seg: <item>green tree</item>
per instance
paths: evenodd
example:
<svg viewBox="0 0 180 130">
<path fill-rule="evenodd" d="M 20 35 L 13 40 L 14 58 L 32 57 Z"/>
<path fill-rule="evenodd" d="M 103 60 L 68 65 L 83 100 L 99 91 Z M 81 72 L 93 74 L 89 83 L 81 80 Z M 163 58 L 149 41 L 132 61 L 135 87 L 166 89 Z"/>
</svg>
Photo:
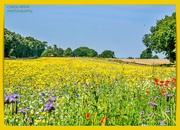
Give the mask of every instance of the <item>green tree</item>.
<svg viewBox="0 0 180 130">
<path fill-rule="evenodd" d="M 99 57 L 106 58 L 114 58 L 115 56 L 114 51 L 108 50 L 104 50 L 99 56 Z"/>
<path fill-rule="evenodd" d="M 99 54 L 93 49 L 90 49 L 88 53 L 88 56 L 91 57 L 95 57 Z"/>
<path fill-rule="evenodd" d="M 158 59 L 160 58 L 156 55 L 155 55 L 150 58 L 152 59 Z"/>
<path fill-rule="evenodd" d="M 84 46 L 85 47 L 80 47 L 76 48 L 73 52 L 73 55 L 79 57 L 94 57 L 98 55 L 98 53 L 94 50 Z"/>
<path fill-rule="evenodd" d="M 166 55 L 167 58 L 172 62 L 174 62 L 176 59 L 176 55 L 175 51 L 176 51 L 175 47 L 176 43 L 176 13 L 174 13 L 170 16 L 167 16 L 167 15 L 162 19 L 161 20 L 157 20 L 156 25 L 157 26 L 152 26 L 150 29 L 151 34 L 145 34 L 142 41 L 143 41 L 144 45 L 148 48 L 149 48 L 156 53 L 160 53 L 161 52 Z"/>
<path fill-rule="evenodd" d="M 80 48 L 76 48 L 73 52 L 73 55 L 76 57 L 86 57 L 87 56 L 87 52 L 86 51 L 81 48 L 83 47 L 78 47 Z"/>
<path fill-rule="evenodd" d="M 147 50 L 142 51 L 141 56 L 140 54 L 140 59 L 148 59 L 152 58 L 152 52 L 150 48 L 145 49 Z"/>
<path fill-rule="evenodd" d="M 72 50 L 69 46 L 66 50 L 64 50 L 63 56 L 66 57 L 72 57 L 73 55 Z"/>
<path fill-rule="evenodd" d="M 64 50 L 62 48 L 58 48 L 57 52 L 56 52 L 58 57 L 63 57 Z"/>
</svg>

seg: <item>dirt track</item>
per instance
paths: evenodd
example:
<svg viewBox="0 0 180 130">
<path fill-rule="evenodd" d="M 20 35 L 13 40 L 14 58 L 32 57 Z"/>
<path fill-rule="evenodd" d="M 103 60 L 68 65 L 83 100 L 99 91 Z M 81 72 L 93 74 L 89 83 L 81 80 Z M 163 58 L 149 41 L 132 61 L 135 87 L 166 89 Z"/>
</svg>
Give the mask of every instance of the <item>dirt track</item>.
<svg viewBox="0 0 180 130">
<path fill-rule="evenodd" d="M 165 59 L 109 59 L 112 60 L 118 60 L 128 63 L 144 64 L 149 65 L 153 65 L 154 64 L 155 65 L 160 65 L 165 64 L 169 65 L 167 64 L 172 64 L 169 60 Z"/>
</svg>

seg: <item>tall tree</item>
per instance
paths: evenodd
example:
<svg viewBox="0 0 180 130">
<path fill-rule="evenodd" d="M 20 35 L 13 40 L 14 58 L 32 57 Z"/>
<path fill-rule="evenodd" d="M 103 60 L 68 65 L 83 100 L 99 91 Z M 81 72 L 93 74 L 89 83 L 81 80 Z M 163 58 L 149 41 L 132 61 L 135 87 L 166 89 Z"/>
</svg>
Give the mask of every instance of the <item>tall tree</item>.
<svg viewBox="0 0 180 130">
<path fill-rule="evenodd" d="M 161 52 L 165 54 L 168 59 L 172 62 L 174 62 L 176 59 L 175 47 L 176 43 L 176 13 L 174 13 L 170 16 L 167 16 L 167 15 L 162 19 L 161 20 L 157 20 L 156 25 L 157 26 L 152 26 L 150 29 L 151 34 L 145 34 L 142 41 L 143 41 L 144 45 L 148 48 L 149 48 L 156 53 L 160 53 Z"/>
</svg>

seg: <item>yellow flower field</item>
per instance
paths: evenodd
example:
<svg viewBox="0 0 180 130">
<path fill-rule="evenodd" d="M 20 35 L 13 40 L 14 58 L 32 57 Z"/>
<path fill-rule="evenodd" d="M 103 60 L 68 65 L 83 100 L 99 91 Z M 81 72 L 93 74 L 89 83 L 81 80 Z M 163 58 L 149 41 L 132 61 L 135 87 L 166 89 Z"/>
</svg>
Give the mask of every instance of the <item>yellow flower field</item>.
<svg viewBox="0 0 180 130">
<path fill-rule="evenodd" d="M 174 80 L 176 77 L 176 67 L 163 67 L 143 66 L 131 65 L 90 58 L 50 58 L 26 59 L 8 60 L 4 60 L 4 81 L 5 101 L 8 101 L 5 106 L 5 124 L 8 125 L 175 125 L 175 105 L 176 88 L 174 84 Z M 18 95 L 16 101 L 8 100 L 7 94 L 14 94 L 14 93 Z M 52 105 L 49 99 L 51 97 L 55 98 L 52 102 L 54 107 L 47 109 L 46 108 L 45 104 L 49 102 L 49 105 Z M 152 102 L 150 98 L 154 98 L 153 102 L 157 102 L 158 107 L 151 107 L 148 102 Z M 160 86 L 154 84 L 154 78 L 157 78 Z M 147 113 L 154 112 L 154 117 L 149 117 Z M 167 94 L 173 94 L 173 98 L 170 99 Z M 159 96 L 159 100 L 155 101 L 155 96 Z M 162 90 L 166 92 L 166 95 L 162 94 Z M 168 110 L 172 112 L 169 113 L 165 112 Z M 11 105 L 9 105 L 14 103 L 19 105 Z M 144 117 L 149 118 L 147 121 Z M 15 106 L 19 108 L 14 109 Z M 163 100 L 167 97 L 166 101 Z M 87 113 L 89 114 L 87 119 Z"/>
</svg>

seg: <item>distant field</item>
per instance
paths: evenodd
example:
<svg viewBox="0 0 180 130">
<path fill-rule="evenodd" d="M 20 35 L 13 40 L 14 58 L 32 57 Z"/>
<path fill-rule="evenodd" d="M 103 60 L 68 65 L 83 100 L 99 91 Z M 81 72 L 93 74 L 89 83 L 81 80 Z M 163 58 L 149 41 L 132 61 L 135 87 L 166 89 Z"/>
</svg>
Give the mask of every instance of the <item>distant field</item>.
<svg viewBox="0 0 180 130">
<path fill-rule="evenodd" d="M 167 59 L 109 59 L 112 60 L 118 60 L 129 63 L 133 63 L 142 64 L 151 65 L 155 64 L 153 65 L 157 65 L 168 64 L 166 65 L 170 64 L 174 64 L 172 63 Z"/>
</svg>

